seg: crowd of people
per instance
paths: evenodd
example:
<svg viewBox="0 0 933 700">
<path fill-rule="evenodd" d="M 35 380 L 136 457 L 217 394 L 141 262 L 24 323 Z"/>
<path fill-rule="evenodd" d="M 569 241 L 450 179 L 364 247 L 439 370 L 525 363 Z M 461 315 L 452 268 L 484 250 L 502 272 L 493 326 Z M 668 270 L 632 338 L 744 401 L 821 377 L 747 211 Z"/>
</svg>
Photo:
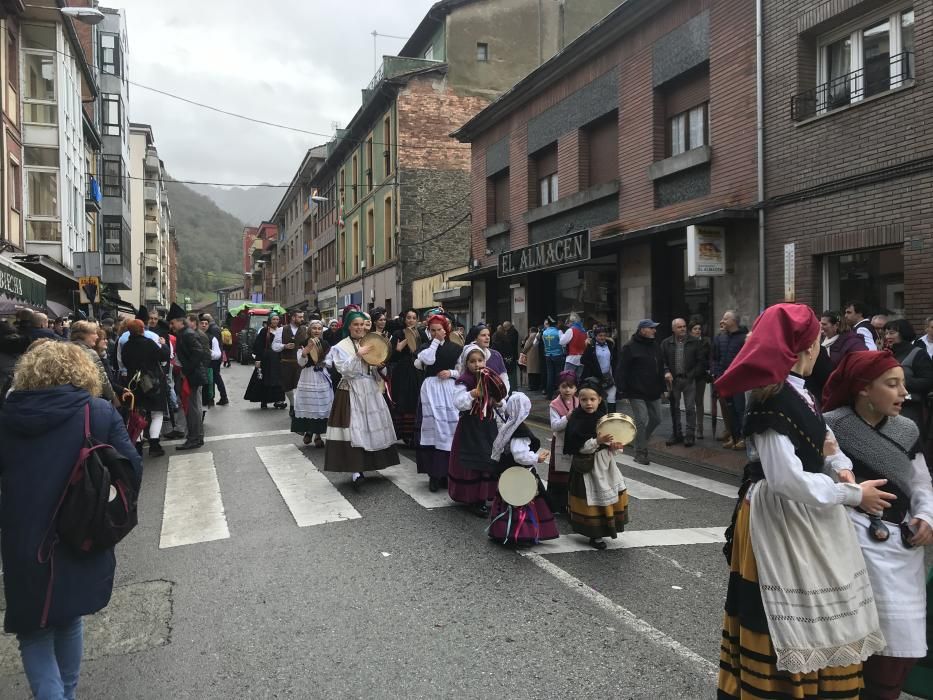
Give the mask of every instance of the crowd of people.
<svg viewBox="0 0 933 700">
<path fill-rule="evenodd" d="M 749 459 L 725 548 L 730 573 L 722 637 L 718 697 L 897 697 L 913 665 L 927 655 L 924 545 L 933 544 L 933 486 L 924 452 L 933 377 L 933 317 L 919 339 L 908 321 L 869 316 L 863 304 L 852 301 L 841 314 L 785 303 L 766 308 L 749 332 L 733 310 L 723 314 L 718 335 L 707 337 L 701 319 L 673 319 L 669 337 L 657 340 L 659 322 L 643 318 L 624 344 L 606 325 L 585 326 L 575 314 L 560 324 L 550 316 L 522 340 L 512 324 L 462 326 L 441 308 L 390 317 L 381 309 L 346 308 L 341 319 L 272 314 L 251 348 L 255 363 L 244 400 L 289 412 L 292 432 L 321 454 L 323 470 L 348 473 L 353 490 L 362 489 L 366 473 L 400 464 L 399 447 L 410 447 L 429 491 L 441 491 L 487 521 L 486 532 L 495 543 L 524 547 L 559 537 L 558 519 L 598 551 L 624 531 L 629 517 L 629 495 L 616 458 L 626 446 L 603 422 L 617 419 L 620 401 L 634 423 L 633 458 L 648 462 L 648 442 L 661 420 L 662 395 L 668 395 L 673 430 L 667 444 L 691 446 L 704 436 L 704 395 L 709 384 L 727 426 L 723 447 L 745 451 Z M 3 569 L 7 596 L 6 630 L 17 633 L 26 673 L 37 696 L 48 686 L 74 690 L 80 659 L 81 617 L 105 606 L 112 583 L 113 555 L 88 561 L 62 552 L 63 576 L 51 598 L 35 582 L 49 579 L 46 563 L 34 556 L 36 524 L 51 517 L 69 466 L 66 447 L 79 440 L 78 411 L 91 406 L 91 432 L 141 468 L 144 442 L 151 457 L 163 455 L 162 438 L 185 438 L 178 451 L 204 445 L 203 419 L 210 406 L 230 403 L 221 374 L 231 340 L 209 315 L 193 316 L 174 304 L 164 316 L 141 307 L 136 317 L 117 324 L 79 320 L 57 329 L 39 314 L 21 310 L 14 324 L 0 324 L 0 438 L 7 449 L 1 452 Z M 551 436 L 544 443 L 528 423 L 533 401 L 519 387 L 547 397 Z M 42 477 L 35 468 L 36 444 L 66 446 L 42 459 Z"/>
</svg>

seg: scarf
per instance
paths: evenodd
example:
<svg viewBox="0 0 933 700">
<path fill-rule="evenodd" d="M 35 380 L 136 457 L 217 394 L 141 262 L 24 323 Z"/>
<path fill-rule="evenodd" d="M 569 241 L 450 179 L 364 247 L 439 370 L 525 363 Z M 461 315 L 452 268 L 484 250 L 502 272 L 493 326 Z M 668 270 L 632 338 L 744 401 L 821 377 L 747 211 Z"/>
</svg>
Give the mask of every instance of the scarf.
<svg viewBox="0 0 933 700">
<path fill-rule="evenodd" d="M 561 417 L 565 417 L 579 407 L 579 399 L 575 396 L 572 397 L 572 405 L 569 409 L 561 396 L 557 396 L 549 405 L 551 409 L 552 407 Z"/>
<path fill-rule="evenodd" d="M 588 440 L 596 437 L 596 427 L 599 419 L 608 413 L 606 405 L 603 400 L 593 414 L 585 413 L 581 407 L 577 407 L 570 415 L 565 433 L 564 444 L 564 454 L 571 455 L 578 454 Z"/>
<path fill-rule="evenodd" d="M 505 407 L 507 420 L 500 430 L 493 444 L 491 459 L 498 462 L 503 454 L 507 450 L 513 435 L 530 413 L 531 409 L 531 400 L 524 393 L 514 393 L 509 397 Z"/>
<path fill-rule="evenodd" d="M 827 423 L 831 428 L 842 450 L 851 458 L 867 465 L 882 478 L 886 478 L 910 498 L 912 494 L 911 482 L 913 473 L 912 459 L 919 437 L 919 430 L 913 421 L 902 416 L 890 417 L 874 428 L 868 424 L 848 405 L 823 414 Z"/>
<path fill-rule="evenodd" d="M 869 384 L 889 370 L 899 366 L 898 361 L 890 351 L 864 351 L 850 352 L 844 356 L 827 380 L 823 390 L 823 411 L 829 411 L 853 404 L 859 392 Z"/>
</svg>

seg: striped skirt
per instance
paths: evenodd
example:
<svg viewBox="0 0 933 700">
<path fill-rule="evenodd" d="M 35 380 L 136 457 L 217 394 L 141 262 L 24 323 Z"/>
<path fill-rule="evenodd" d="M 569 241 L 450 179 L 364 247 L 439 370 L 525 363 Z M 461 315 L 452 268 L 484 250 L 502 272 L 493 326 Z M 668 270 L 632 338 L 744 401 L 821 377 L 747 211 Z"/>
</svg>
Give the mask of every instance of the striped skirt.
<svg viewBox="0 0 933 700">
<path fill-rule="evenodd" d="M 731 563 L 722 637 L 718 691 L 718 700 L 758 698 L 774 698 L 782 700 L 857 699 L 863 685 L 861 664 L 839 667 L 831 667 L 807 674 L 791 674 L 777 669 L 775 652 L 770 638 L 758 583 L 757 569 L 749 529 L 750 505 L 743 499 L 736 521 L 732 549 Z"/>
<path fill-rule="evenodd" d="M 569 475 L 568 502 L 569 519 L 574 532 L 590 538 L 615 537 L 622 532 L 629 519 L 628 506 L 629 497 L 627 491 L 621 492 L 617 503 L 606 506 L 592 506 L 588 504 L 584 474 L 576 470 L 572 470 Z"/>
</svg>

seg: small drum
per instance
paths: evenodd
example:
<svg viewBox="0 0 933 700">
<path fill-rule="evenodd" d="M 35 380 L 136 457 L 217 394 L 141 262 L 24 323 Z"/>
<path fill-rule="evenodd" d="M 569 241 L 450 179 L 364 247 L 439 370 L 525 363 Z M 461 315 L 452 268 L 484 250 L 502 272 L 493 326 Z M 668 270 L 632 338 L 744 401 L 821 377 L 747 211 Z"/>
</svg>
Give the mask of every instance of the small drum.
<svg viewBox="0 0 933 700">
<path fill-rule="evenodd" d="M 390 354 L 391 349 L 388 341 L 381 333 L 369 332 L 359 341 L 359 346 L 369 346 L 373 348 L 364 359 L 366 363 L 372 366 L 381 366 L 386 362 Z"/>
<path fill-rule="evenodd" d="M 307 354 L 312 365 L 318 365 L 322 359 L 321 355 L 322 347 L 320 338 L 312 338 L 307 349 Z"/>
<path fill-rule="evenodd" d="M 531 502 L 537 494 L 538 488 L 537 482 L 534 476 L 528 469 L 516 466 L 505 470 L 499 478 L 498 485 L 499 494 L 506 503 L 514 507 L 524 506 Z"/>
<path fill-rule="evenodd" d="M 598 420 L 596 431 L 598 436 L 608 434 L 612 436 L 614 442 L 618 442 L 627 445 L 633 442 L 635 438 L 637 430 L 635 422 L 630 416 L 620 413 L 610 413 Z"/>
<path fill-rule="evenodd" d="M 410 327 L 405 327 L 403 332 L 407 345 L 412 353 L 417 353 L 420 342 L 420 337 L 417 329 Z"/>
</svg>

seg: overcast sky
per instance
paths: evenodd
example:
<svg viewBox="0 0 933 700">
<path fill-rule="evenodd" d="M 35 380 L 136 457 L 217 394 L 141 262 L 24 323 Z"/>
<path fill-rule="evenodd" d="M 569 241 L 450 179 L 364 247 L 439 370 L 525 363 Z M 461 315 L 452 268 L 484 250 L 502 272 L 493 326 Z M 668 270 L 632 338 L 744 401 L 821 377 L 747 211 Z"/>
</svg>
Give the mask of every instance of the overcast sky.
<svg viewBox="0 0 933 700">
<path fill-rule="evenodd" d="M 361 91 L 374 75 L 372 30 L 389 35 L 410 36 L 434 0 L 270 0 L 263 3 L 246 0 L 112 0 L 101 4 L 125 8 L 128 27 L 130 80 L 230 111 L 330 135 L 336 122 L 344 126 L 361 105 Z M 329 139 L 256 124 L 212 112 L 130 85 L 130 120 L 152 124 L 159 153 L 170 173 L 177 179 L 244 184 L 289 182 L 307 149 Z M 380 37 L 377 44 L 379 55 L 397 53 L 405 41 Z"/>
</svg>

